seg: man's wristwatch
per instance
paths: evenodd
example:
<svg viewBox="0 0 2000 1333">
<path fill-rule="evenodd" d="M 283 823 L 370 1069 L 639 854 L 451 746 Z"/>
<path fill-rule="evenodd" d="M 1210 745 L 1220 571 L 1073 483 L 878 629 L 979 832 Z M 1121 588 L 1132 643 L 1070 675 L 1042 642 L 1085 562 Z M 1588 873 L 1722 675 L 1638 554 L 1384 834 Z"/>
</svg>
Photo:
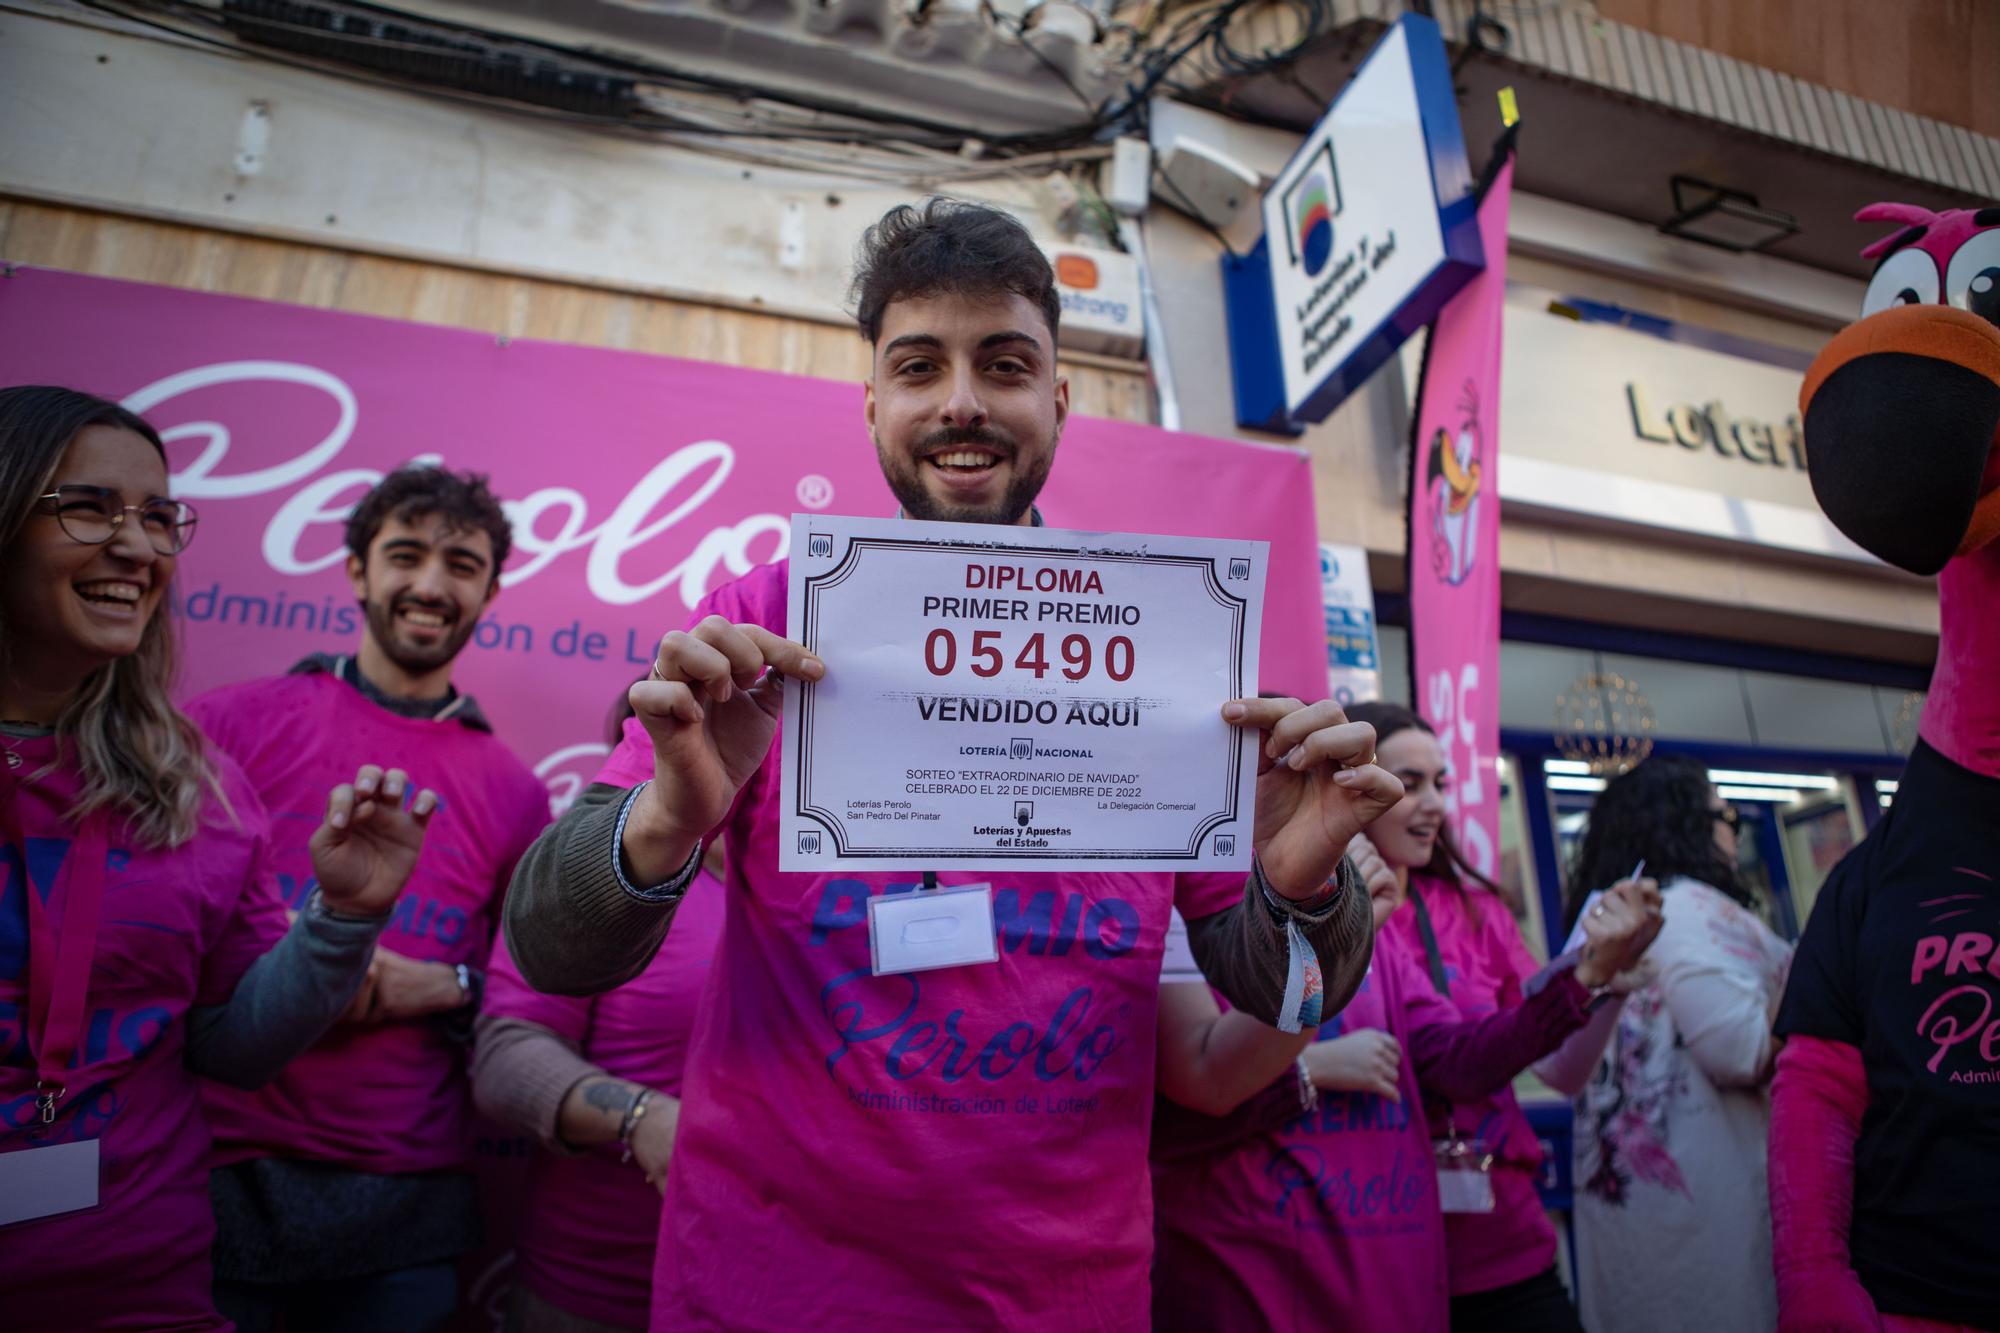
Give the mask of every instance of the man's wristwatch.
<svg viewBox="0 0 2000 1333">
<path fill-rule="evenodd" d="M 473 972 L 466 963 L 460 962 L 454 966 L 454 973 L 461 992 L 459 1008 L 463 1008 L 474 1003 L 476 996 L 476 985 Z"/>
</svg>

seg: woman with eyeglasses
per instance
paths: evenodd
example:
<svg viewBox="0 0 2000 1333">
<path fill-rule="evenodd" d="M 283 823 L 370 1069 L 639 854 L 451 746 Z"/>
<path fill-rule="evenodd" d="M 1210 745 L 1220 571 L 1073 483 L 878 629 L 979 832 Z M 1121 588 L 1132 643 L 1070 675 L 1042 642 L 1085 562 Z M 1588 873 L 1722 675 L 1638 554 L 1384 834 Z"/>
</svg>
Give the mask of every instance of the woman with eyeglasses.
<svg viewBox="0 0 2000 1333">
<path fill-rule="evenodd" d="M 255 1087 L 314 1041 L 347 1007 L 420 847 L 435 795 L 411 792 L 401 771 L 370 766 L 332 792 L 312 852 L 320 890 L 290 926 L 267 865 L 267 817 L 242 776 L 171 703 L 175 630 L 163 607 L 178 557 L 196 530 L 193 508 L 169 496 L 163 442 L 148 422 L 112 403 L 63 388 L 0 388 L 0 1322 L 10 1327 L 206 1330 L 226 1327 L 210 1302 L 210 1211 L 198 1077 Z"/>
<path fill-rule="evenodd" d="M 1610 781 L 1596 802 L 1568 884 L 1567 916 L 1572 929 L 1593 905 L 1595 891 L 1627 876 L 1639 861 L 1662 886 L 1665 923 L 1598 1059 L 1586 1064 L 1553 1057 L 1536 1067 L 1545 1080 L 1575 1099 L 1574 1163 L 1578 1298 L 1584 1325 L 1600 1333 L 1772 1329 L 1778 1320 L 1766 1180 L 1769 1086 L 1777 1046 L 1771 1029 L 1792 953 L 1760 918 L 1754 896 L 1737 876 L 1737 814 L 1714 789 L 1704 764 L 1688 757 L 1655 756 Z"/>
</svg>

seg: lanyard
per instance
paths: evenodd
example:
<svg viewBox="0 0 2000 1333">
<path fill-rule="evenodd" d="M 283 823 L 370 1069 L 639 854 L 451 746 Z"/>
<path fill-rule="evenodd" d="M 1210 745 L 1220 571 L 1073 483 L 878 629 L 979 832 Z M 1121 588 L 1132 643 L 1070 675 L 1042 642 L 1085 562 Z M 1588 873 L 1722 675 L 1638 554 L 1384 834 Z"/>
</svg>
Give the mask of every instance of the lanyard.
<svg viewBox="0 0 2000 1333">
<path fill-rule="evenodd" d="M 30 949 L 27 1037 L 36 1072 L 35 1098 L 42 1124 L 53 1123 L 57 1103 L 68 1091 L 62 1080 L 74 1056 L 83 1027 L 84 1011 L 107 877 L 108 820 L 100 810 L 86 818 L 70 846 L 46 903 L 28 873 L 27 845 L 14 812 L 19 788 L 10 783 L 4 790 L 5 837 L 16 850 L 21 871 L 18 884 L 26 899 Z M 60 903 L 61 922 L 53 921 L 51 907 Z"/>
<path fill-rule="evenodd" d="M 1416 914 L 1419 932 L 1425 949 L 1430 975 L 1435 989 L 1440 995 L 1449 996 L 1449 985 L 1433 923 L 1422 896 L 1415 884 L 1411 882 L 1408 892 Z"/>
<path fill-rule="evenodd" d="M 1407 890 L 1415 911 L 1433 986 L 1439 995 L 1449 997 L 1449 984 L 1433 923 L 1421 893 L 1413 881 Z M 1442 1165 L 1447 1158 L 1453 1167 L 1470 1166 L 1482 1173 L 1491 1170 L 1495 1155 L 1490 1152 L 1475 1157 L 1473 1148 L 1464 1141 L 1456 1129 L 1454 1104 L 1448 1098 L 1442 1099 L 1448 1130 L 1448 1140 L 1435 1145 Z M 1490 1197 L 1484 1206 L 1467 1209 L 1447 1209 L 1447 1211 L 1491 1211 Z"/>
</svg>

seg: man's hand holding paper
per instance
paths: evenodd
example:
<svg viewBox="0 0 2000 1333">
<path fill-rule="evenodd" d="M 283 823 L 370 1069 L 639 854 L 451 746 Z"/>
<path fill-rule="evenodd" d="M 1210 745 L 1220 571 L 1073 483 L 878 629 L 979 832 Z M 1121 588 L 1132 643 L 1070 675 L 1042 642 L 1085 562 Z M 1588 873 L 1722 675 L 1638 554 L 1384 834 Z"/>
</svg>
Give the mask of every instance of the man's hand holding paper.
<svg viewBox="0 0 2000 1333">
<path fill-rule="evenodd" d="M 1338 705 L 1329 700 L 1306 706 L 1296 699 L 1254 699 L 1233 700 L 1222 709 L 1226 721 L 1260 732 L 1254 846 L 1268 882 L 1282 896 L 1299 902 L 1322 894 L 1352 839 L 1403 797 L 1401 781 L 1375 763 L 1375 732 L 1368 724 L 1348 721 Z"/>
</svg>

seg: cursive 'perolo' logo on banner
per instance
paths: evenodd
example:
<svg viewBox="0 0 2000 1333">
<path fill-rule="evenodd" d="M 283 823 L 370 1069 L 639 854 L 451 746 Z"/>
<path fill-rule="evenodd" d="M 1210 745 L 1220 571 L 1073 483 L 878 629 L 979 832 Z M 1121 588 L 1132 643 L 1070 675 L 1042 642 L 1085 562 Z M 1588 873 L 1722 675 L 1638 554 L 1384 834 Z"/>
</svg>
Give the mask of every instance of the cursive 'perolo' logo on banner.
<svg viewBox="0 0 2000 1333">
<path fill-rule="evenodd" d="M 692 608 L 713 585 L 786 554 L 790 525 L 775 513 L 757 513 L 708 529 L 675 564 L 632 582 L 621 567 L 628 554 L 690 519 L 724 484 L 735 467 L 735 450 L 720 440 L 684 443 L 654 464 L 593 527 L 586 496 L 569 486 L 549 486 L 503 502 L 512 522 L 518 559 L 501 580 L 508 588 L 526 583 L 570 551 L 586 550 L 585 581 L 591 596 L 610 606 L 631 606 L 674 586 L 683 604 Z M 336 407 L 336 421 L 321 439 L 291 457 L 279 458 L 261 435 L 246 471 L 222 471 L 237 443 L 228 424 L 212 420 L 182 421 L 161 432 L 177 463 L 191 440 L 200 442 L 199 452 L 174 472 L 174 494 L 191 502 L 244 499 L 289 491 L 264 531 L 261 547 L 265 562 L 281 575 L 306 576 L 336 565 L 344 558 L 343 527 L 352 505 L 384 475 L 372 468 L 329 469 L 350 441 L 362 415 L 355 393 L 339 376 L 318 367 L 285 361 L 240 360 L 193 367 L 156 380 L 125 397 L 122 405 L 142 415 L 194 390 L 293 384 L 328 396 Z M 771 540 L 755 559 L 749 549 L 763 537 Z M 412 461 L 439 463 L 443 456 L 423 453 Z"/>
</svg>

